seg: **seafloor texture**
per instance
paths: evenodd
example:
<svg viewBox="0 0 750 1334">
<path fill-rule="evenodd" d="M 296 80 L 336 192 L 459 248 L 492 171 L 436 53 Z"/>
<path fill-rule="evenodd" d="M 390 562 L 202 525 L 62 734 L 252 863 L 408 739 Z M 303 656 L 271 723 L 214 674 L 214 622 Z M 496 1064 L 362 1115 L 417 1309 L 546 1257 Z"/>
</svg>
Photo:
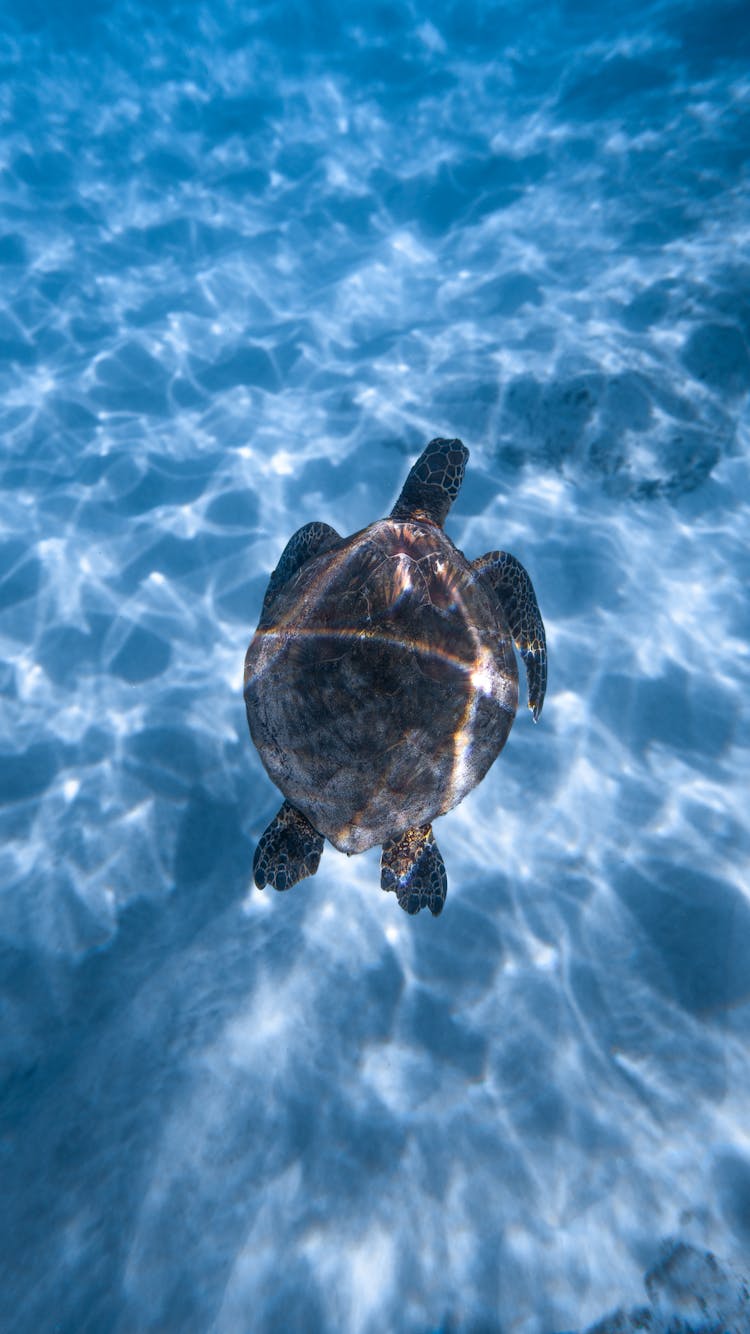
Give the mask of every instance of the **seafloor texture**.
<svg viewBox="0 0 750 1334">
<path fill-rule="evenodd" d="M 750 149 L 750 31 L 745 3 L 380 4 L 102 4 L 5 3 L 0 38 L 0 974 L 3 990 L 0 1245 L 3 1334 L 171 1333 L 553 1334 L 592 1327 L 748 1331 L 741 1280 L 750 1247 L 750 980 L 748 667 L 750 295 L 747 166 Z M 522 715 L 488 779 L 436 829 L 451 881 L 443 918 L 408 919 L 380 889 L 377 851 L 350 860 L 327 847 L 317 876 L 284 896 L 250 889 L 252 849 L 279 802 L 246 735 L 241 666 L 269 573 L 291 531 L 314 517 L 349 532 L 390 509 L 413 456 L 436 434 L 464 437 L 473 458 L 447 530 L 470 557 L 505 546 L 531 571 L 548 628 L 551 680 L 541 726 Z"/>
</svg>

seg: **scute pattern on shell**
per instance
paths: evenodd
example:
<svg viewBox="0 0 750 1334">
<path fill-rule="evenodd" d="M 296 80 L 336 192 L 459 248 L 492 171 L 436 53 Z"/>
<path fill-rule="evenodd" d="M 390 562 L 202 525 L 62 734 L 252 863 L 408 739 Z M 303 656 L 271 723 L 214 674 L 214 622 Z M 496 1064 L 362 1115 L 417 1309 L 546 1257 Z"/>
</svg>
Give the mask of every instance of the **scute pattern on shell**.
<svg viewBox="0 0 750 1334">
<path fill-rule="evenodd" d="M 382 520 L 307 562 L 276 598 L 272 617 L 255 638 L 248 655 L 246 695 L 250 728 L 271 778 L 317 830 L 343 851 L 358 852 L 426 824 L 455 805 L 481 780 L 507 738 L 518 705 L 517 666 L 507 626 L 493 593 L 438 525 Z"/>
</svg>

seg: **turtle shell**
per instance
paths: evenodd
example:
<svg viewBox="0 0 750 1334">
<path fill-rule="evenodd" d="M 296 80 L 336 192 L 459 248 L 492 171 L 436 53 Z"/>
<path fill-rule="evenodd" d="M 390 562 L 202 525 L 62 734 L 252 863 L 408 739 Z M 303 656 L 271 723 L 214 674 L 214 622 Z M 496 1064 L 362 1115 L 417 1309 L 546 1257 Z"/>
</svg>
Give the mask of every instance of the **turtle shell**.
<svg viewBox="0 0 750 1334">
<path fill-rule="evenodd" d="M 507 739 L 518 704 L 517 668 L 509 629 L 495 595 L 437 524 L 384 519 L 305 562 L 274 597 L 246 654 L 245 697 L 250 732 L 268 773 L 285 797 L 308 818 L 315 829 L 346 853 L 357 853 L 430 821 L 452 808 L 482 779 Z"/>
</svg>

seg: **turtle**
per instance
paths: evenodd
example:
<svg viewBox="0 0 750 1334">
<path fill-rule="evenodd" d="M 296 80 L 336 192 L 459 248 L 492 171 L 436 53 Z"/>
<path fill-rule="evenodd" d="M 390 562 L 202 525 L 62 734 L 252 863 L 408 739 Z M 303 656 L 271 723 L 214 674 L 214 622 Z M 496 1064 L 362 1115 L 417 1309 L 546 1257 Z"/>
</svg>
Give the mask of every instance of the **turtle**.
<svg viewBox="0 0 750 1334">
<path fill-rule="evenodd" d="M 462 483 L 469 452 L 460 439 L 435 438 L 415 462 L 389 515 L 347 538 L 324 522 L 309 522 L 292 535 L 270 577 L 257 629 L 245 657 L 244 696 L 250 733 L 267 772 L 285 800 L 259 840 L 252 864 L 256 886 L 286 890 L 317 871 L 325 840 L 349 855 L 381 845 L 381 884 L 410 915 L 427 906 L 435 917 L 443 909 L 447 887 L 445 866 L 432 831 L 432 821 L 458 804 L 483 778 L 507 740 L 518 706 L 518 673 L 514 645 L 526 667 L 529 707 L 536 723 L 545 696 L 547 669 L 545 630 L 530 577 L 514 555 L 494 550 L 470 562 L 444 532 L 444 523 Z"/>
</svg>

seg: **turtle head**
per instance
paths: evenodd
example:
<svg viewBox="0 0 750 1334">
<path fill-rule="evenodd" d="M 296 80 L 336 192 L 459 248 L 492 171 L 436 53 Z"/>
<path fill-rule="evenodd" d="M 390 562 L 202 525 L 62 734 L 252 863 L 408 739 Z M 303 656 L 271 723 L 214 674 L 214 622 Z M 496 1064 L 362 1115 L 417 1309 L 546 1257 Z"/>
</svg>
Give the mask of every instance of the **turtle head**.
<svg viewBox="0 0 750 1334">
<path fill-rule="evenodd" d="M 436 438 L 429 443 L 410 471 L 390 516 L 394 520 L 417 520 L 434 523 L 442 527 L 452 504 L 460 489 L 469 452 L 460 440 Z"/>
</svg>

